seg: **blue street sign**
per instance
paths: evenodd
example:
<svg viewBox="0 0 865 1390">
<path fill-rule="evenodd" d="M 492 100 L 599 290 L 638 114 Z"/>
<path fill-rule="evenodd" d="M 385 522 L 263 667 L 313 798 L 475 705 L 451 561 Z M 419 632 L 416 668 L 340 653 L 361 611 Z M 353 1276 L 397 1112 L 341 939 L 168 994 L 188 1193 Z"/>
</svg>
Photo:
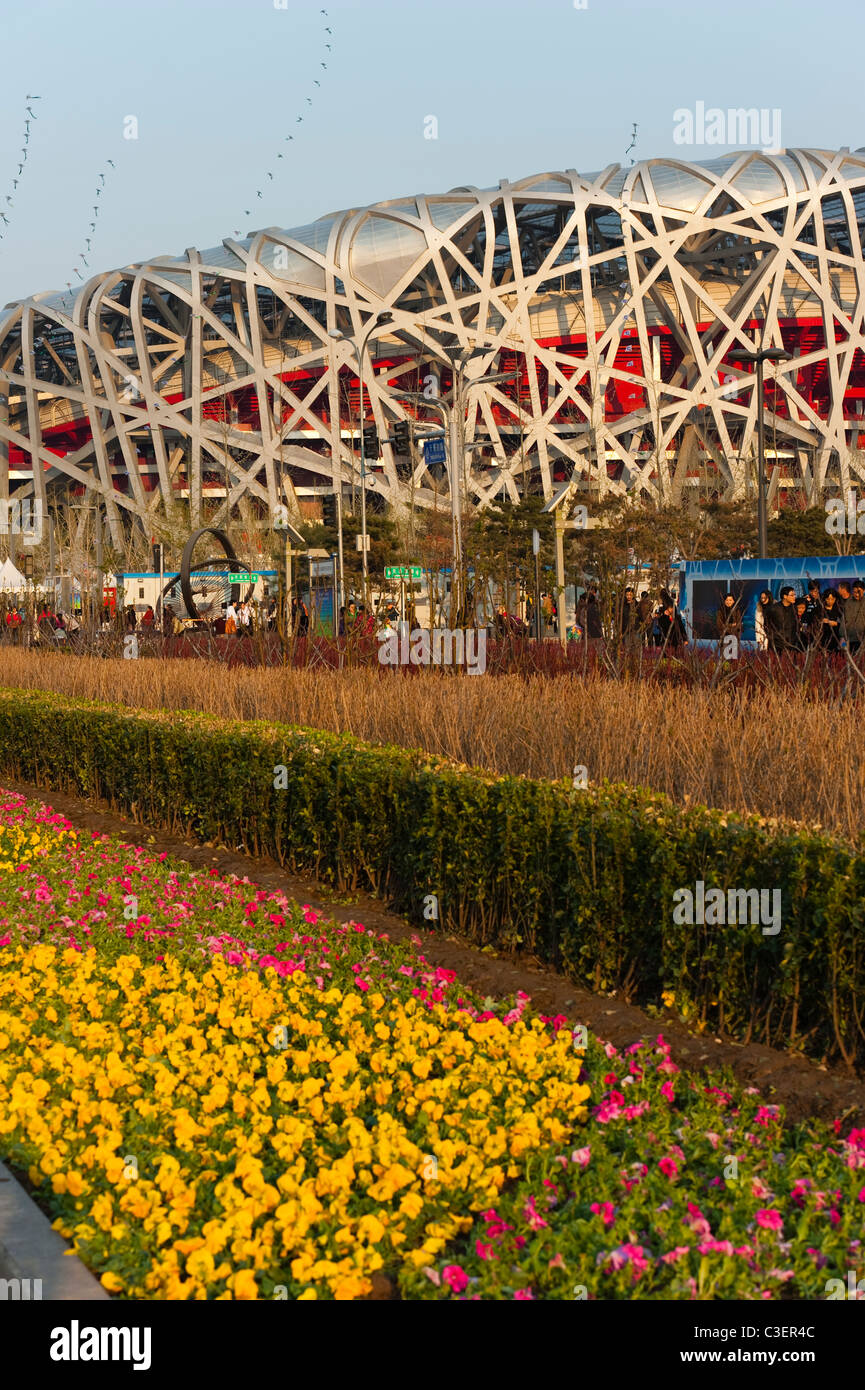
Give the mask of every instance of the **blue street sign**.
<svg viewBox="0 0 865 1390">
<path fill-rule="evenodd" d="M 446 462 L 446 454 L 444 438 L 435 438 L 424 441 L 424 459 L 426 465 L 438 464 L 442 464 Z"/>
</svg>

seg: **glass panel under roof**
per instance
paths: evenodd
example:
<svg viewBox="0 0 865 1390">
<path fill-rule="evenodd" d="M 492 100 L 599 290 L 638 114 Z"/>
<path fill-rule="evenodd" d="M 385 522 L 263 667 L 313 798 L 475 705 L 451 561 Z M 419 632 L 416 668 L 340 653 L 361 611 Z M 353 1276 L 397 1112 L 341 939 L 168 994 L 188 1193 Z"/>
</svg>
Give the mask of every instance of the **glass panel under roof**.
<svg viewBox="0 0 865 1390">
<path fill-rule="evenodd" d="M 278 243 L 267 241 L 262 244 L 259 259 L 260 264 L 276 278 L 323 290 L 326 283 L 324 267 L 289 247 Z"/>
<path fill-rule="evenodd" d="M 426 238 L 420 230 L 384 217 L 372 215 L 366 218 L 354 235 L 350 255 L 351 273 L 366 286 L 383 297 L 388 294 L 410 267 L 424 255 L 427 249 Z"/>
<path fill-rule="evenodd" d="M 285 234 L 289 239 L 299 242 L 309 247 L 323 256 L 326 255 L 332 227 L 336 221 L 336 217 L 328 217 L 298 228 L 286 229 Z"/>
<path fill-rule="evenodd" d="M 203 265 L 217 268 L 244 271 L 245 267 L 245 262 L 233 252 L 224 246 L 201 251 L 200 256 Z"/>
<path fill-rule="evenodd" d="M 693 212 L 711 188 L 710 181 L 671 164 L 652 163 L 648 172 L 655 190 L 656 197 L 661 206 Z"/>
<path fill-rule="evenodd" d="M 852 181 L 858 181 L 865 178 L 865 161 L 845 160 L 840 167 L 840 175 L 845 179 Z"/>
<path fill-rule="evenodd" d="M 430 218 L 434 226 L 439 229 L 445 229 L 479 206 L 475 202 L 458 201 L 436 202 L 430 200 L 428 204 Z"/>
<path fill-rule="evenodd" d="M 793 186 L 797 192 L 801 192 L 805 190 L 806 186 L 806 179 L 802 169 L 798 162 L 789 156 L 785 155 L 774 156 L 775 161 L 785 169 L 792 180 Z"/>
<path fill-rule="evenodd" d="M 417 203 L 413 198 L 396 202 L 383 203 L 378 205 L 382 210 L 391 213 L 405 213 L 413 217 L 418 217 L 418 212 Z"/>
<path fill-rule="evenodd" d="M 530 181 L 520 186 L 520 192 L 542 192 L 542 191 L 568 194 L 571 190 L 570 181 L 563 177 L 548 177 L 548 178 L 536 181 Z"/>
<path fill-rule="evenodd" d="M 767 161 L 762 159 L 756 159 L 749 162 L 733 176 L 732 185 L 736 190 L 746 195 L 754 203 L 770 201 L 787 195 L 782 174 Z"/>
</svg>

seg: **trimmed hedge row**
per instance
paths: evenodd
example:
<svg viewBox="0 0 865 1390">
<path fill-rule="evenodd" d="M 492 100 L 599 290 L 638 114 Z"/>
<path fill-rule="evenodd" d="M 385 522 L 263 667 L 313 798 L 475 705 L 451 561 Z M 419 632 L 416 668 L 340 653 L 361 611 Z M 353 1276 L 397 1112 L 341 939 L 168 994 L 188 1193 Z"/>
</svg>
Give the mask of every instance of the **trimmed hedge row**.
<svg viewBox="0 0 865 1390">
<path fill-rule="evenodd" d="M 0 768 L 9 774 L 57 790 L 100 796 L 141 822 L 270 855 L 296 873 L 311 873 L 344 889 L 370 888 L 421 925 L 436 895 L 440 926 L 505 951 L 519 945 L 594 990 L 620 990 L 637 1003 L 659 1003 L 662 991 L 671 990 L 688 1017 L 742 1039 L 802 1048 L 814 1057 L 841 1057 L 851 1066 L 865 1059 L 865 943 L 862 931 L 865 855 L 824 833 L 698 807 L 687 810 L 645 789 L 607 784 L 577 791 L 568 784 L 490 775 L 411 750 L 365 745 L 353 737 L 260 722 L 237 723 L 202 714 L 138 710 L 13 688 L 0 693 Z M 673 893 L 701 881 L 709 888 L 782 890 L 781 930 L 764 936 L 759 926 L 676 925 Z"/>
</svg>

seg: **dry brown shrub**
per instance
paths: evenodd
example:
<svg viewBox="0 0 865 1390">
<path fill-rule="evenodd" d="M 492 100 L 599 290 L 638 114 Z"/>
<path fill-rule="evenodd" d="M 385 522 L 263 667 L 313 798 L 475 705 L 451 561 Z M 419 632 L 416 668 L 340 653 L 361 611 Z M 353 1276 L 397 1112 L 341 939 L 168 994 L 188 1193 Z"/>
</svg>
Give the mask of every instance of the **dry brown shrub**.
<svg viewBox="0 0 865 1390">
<path fill-rule="evenodd" d="M 206 661 L 93 659 L 61 654 L 41 655 L 5 648 L 2 657 L 1 683 L 138 706 L 197 709 L 236 719 L 266 718 L 335 731 L 348 731 L 368 741 L 417 747 L 498 772 L 545 778 L 571 777 L 575 765 L 585 765 L 590 781 L 608 779 L 650 786 L 677 799 L 821 824 L 848 837 L 858 839 L 865 814 L 865 731 L 861 712 L 851 704 L 820 703 L 793 690 L 767 689 L 745 698 L 741 693 L 659 687 L 643 682 L 571 677 L 522 679 L 513 675 L 483 679 L 434 672 L 403 675 L 366 669 L 337 672 L 283 668 L 232 668 Z"/>
</svg>

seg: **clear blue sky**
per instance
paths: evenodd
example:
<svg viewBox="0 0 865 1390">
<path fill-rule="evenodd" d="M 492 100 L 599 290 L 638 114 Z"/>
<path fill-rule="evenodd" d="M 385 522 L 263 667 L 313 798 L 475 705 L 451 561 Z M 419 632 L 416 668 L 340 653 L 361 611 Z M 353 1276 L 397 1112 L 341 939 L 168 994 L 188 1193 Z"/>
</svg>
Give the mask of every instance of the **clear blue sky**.
<svg viewBox="0 0 865 1390">
<path fill-rule="evenodd" d="M 89 258 L 91 272 L 186 248 L 218 246 L 223 236 L 265 225 L 297 226 L 338 208 L 466 183 L 488 186 L 499 180 L 568 166 L 590 171 L 624 159 L 634 121 L 639 125 L 635 156 L 714 157 L 724 146 L 687 150 L 673 143 L 673 111 L 694 106 L 781 108 L 783 145 L 865 146 L 862 61 L 865 14 L 864 0 L 655 0 L 589 0 L 585 10 L 566 0 L 327 0 L 324 5 L 295 0 L 208 0 L 24 0 L 0 6 L 0 207 L 11 219 L 0 249 L 0 305 L 34 291 L 64 288 L 82 251 L 95 204 L 101 208 Z M 24 172 L 14 193 L 27 93 L 37 94 Z M 438 120 L 438 140 L 424 139 L 424 119 Z M 124 118 L 137 119 L 138 139 L 124 139 Z"/>
</svg>

